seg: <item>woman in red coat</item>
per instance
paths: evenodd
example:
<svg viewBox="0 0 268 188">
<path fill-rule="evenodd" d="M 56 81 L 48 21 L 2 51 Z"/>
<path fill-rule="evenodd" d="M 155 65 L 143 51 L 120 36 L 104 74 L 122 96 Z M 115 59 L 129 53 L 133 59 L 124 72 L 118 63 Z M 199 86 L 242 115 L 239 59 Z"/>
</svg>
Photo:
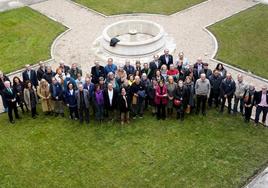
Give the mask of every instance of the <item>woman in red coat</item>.
<svg viewBox="0 0 268 188">
<path fill-rule="evenodd" d="M 157 107 L 157 118 L 158 120 L 162 119 L 165 120 L 166 116 L 166 106 L 168 101 L 167 96 L 167 87 L 165 85 L 163 80 L 160 80 L 157 87 L 156 88 L 155 103 Z"/>
</svg>

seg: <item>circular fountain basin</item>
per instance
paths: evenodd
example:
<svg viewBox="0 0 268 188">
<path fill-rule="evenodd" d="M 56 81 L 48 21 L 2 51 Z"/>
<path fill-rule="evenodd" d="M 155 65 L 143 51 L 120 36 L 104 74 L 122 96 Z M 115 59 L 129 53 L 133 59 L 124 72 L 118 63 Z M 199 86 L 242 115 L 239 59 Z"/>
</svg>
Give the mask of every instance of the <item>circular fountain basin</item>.
<svg viewBox="0 0 268 188">
<path fill-rule="evenodd" d="M 168 48 L 171 54 L 175 50 L 176 46 L 173 38 L 168 37 L 162 26 L 154 22 L 145 20 L 124 20 L 112 24 L 106 27 L 103 31 L 101 36 L 94 41 L 92 50 L 95 51 L 95 55 L 96 59 L 103 61 L 107 61 L 107 58 L 111 57 L 117 62 L 122 64 L 126 60 L 124 59 L 129 59 L 130 61 L 134 61 L 138 59 L 142 62 L 149 61 L 152 57 L 154 55 L 163 53 L 164 48 Z M 116 38 L 120 40 L 115 47 L 110 46 L 110 42 L 112 38 Z"/>
<path fill-rule="evenodd" d="M 118 22 L 114 23 L 105 28 L 102 34 L 102 39 L 101 44 L 106 51 L 111 54 L 122 56 L 143 56 L 157 51 L 165 46 L 164 33 L 164 29 L 160 25 L 150 21 L 140 20 L 125 20 Z M 112 38 L 117 38 L 120 40 L 115 47 L 110 47 L 110 42 Z"/>
</svg>

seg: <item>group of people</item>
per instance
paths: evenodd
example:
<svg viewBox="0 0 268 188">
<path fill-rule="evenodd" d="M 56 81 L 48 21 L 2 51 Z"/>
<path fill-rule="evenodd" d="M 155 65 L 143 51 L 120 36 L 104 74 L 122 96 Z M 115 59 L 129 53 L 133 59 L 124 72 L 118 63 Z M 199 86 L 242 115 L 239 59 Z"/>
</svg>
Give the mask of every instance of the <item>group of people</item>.
<svg viewBox="0 0 268 188">
<path fill-rule="evenodd" d="M 90 122 L 90 114 L 94 115 L 96 121 L 101 122 L 105 120 L 113 121 L 118 118 L 122 124 L 129 123 L 130 119 L 143 118 L 144 111 L 150 109 L 153 115 L 158 119 L 172 118 L 174 113 L 179 120 L 183 121 L 186 114 L 193 114 L 191 113 L 206 115 L 206 110 L 214 105 L 222 114 L 227 100 L 227 113 L 232 114 L 242 113 L 246 122 L 250 121 L 253 106 L 256 106 L 256 110 L 255 125 L 258 125 L 260 114 L 263 113 L 262 121 L 265 125 L 268 108 L 268 99 L 267 86 L 263 86 L 261 91 L 256 91 L 254 85 L 244 83 L 242 75 L 238 75 L 235 81 L 230 74 L 220 62 L 213 70 L 200 58 L 192 65 L 184 55 L 181 51 L 175 60 L 166 48 L 162 56 L 155 55 L 151 62 L 141 64 L 138 60 L 132 66 L 129 60 L 125 60 L 125 65 L 118 66 L 114 63 L 112 58 L 108 58 L 106 66 L 102 66 L 98 61 L 95 61 L 95 66 L 91 67 L 91 73 L 85 75 L 75 62 L 69 67 L 61 60 L 59 67 L 54 71 L 50 66 L 46 66 L 42 61 L 38 70 L 34 70 L 27 64 L 21 78 L 15 76 L 12 81 L 0 71 L 0 92 L 5 110 L 8 114 L 10 123 L 15 123 L 13 116 L 14 111 L 15 118 L 19 119 L 18 106 L 23 113 L 30 111 L 33 119 L 38 115 L 36 108 L 39 101 L 41 102 L 42 110 L 46 115 L 63 116 L 66 106 L 69 112 L 69 118 L 75 120 L 88 123 Z"/>
</svg>

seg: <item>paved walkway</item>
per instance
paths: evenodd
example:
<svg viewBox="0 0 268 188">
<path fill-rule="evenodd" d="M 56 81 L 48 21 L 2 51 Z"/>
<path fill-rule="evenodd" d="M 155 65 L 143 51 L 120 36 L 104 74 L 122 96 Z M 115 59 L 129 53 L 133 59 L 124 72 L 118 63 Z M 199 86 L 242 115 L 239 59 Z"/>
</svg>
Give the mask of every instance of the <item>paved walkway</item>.
<svg viewBox="0 0 268 188">
<path fill-rule="evenodd" d="M 46 0 L 0 0 L 0 12 L 8 10 L 17 8 L 36 3 L 38 3 Z"/>
</svg>

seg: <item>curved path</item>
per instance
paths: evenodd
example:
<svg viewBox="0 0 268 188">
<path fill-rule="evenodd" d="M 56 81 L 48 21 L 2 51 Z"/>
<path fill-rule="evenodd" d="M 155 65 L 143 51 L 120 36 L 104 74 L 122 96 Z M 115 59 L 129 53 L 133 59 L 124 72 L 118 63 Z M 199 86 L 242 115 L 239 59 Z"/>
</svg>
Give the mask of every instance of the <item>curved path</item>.
<svg viewBox="0 0 268 188">
<path fill-rule="evenodd" d="M 81 67 L 87 68 L 89 64 L 93 64 L 94 56 L 90 50 L 93 42 L 97 37 L 101 35 L 102 30 L 108 25 L 117 21 L 125 19 L 140 19 L 151 20 L 161 24 L 169 35 L 174 38 L 177 45 L 177 51 L 183 51 L 193 63 L 197 57 L 202 56 L 207 60 L 214 55 L 215 45 L 211 37 L 203 28 L 210 24 L 255 5 L 254 2 L 247 0 L 210 0 L 193 7 L 169 16 L 159 15 L 138 14 L 132 15 L 104 16 L 67 0 L 49 0 L 41 3 L 33 5 L 30 7 L 54 19 L 72 29 L 68 32 L 56 42 L 52 54 L 56 61 L 63 59 L 67 63 L 78 62 L 76 63 L 83 62 Z"/>
</svg>

